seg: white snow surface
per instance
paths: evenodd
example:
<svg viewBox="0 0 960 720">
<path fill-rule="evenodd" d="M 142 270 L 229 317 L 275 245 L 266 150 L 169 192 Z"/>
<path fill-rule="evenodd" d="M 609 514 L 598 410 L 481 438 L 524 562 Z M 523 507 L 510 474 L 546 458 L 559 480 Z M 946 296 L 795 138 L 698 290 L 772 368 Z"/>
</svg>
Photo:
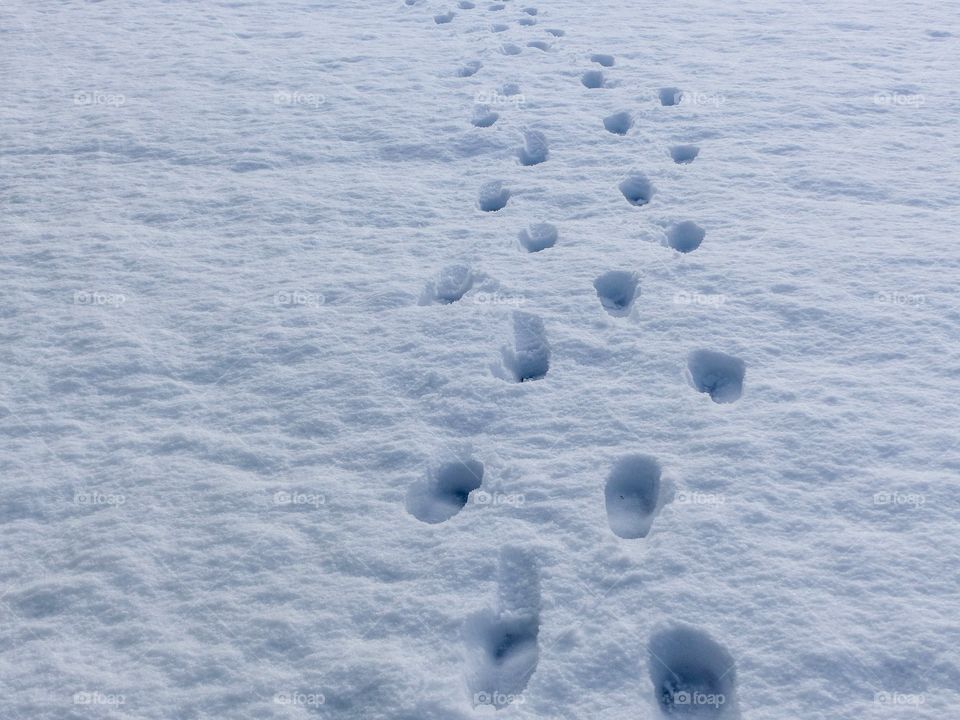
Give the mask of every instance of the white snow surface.
<svg viewBox="0 0 960 720">
<path fill-rule="evenodd" d="M 950 2 L 532 0 L 455 2 L 384 0 L 135 3 L 13 0 L 0 6 L 0 190 L 2 487 L 0 495 L 0 718 L 311 718 L 457 720 L 479 717 L 616 720 L 694 718 L 863 720 L 960 717 L 958 325 L 960 158 L 957 6 Z M 649 527 L 643 537 L 619 538 L 608 521 L 604 488 L 622 457 L 654 457 L 663 477 L 626 480 L 617 523 Z M 639 281 L 634 295 L 601 302 L 594 282 L 612 270 Z M 706 232 L 698 247 L 679 253 L 667 242 L 671 228 L 689 221 Z M 653 189 L 645 205 L 628 203 L 619 186 L 642 175 Z M 556 242 L 525 247 L 520 233 L 543 223 L 556 227 Z M 502 210 L 481 211 L 481 188 L 499 182 L 508 195 Z M 715 690 L 724 702 L 684 706 L 668 693 Z M 699 147 L 692 162 L 674 162 L 671 147 Z M 464 472 L 482 464 L 482 485 Z"/>
</svg>

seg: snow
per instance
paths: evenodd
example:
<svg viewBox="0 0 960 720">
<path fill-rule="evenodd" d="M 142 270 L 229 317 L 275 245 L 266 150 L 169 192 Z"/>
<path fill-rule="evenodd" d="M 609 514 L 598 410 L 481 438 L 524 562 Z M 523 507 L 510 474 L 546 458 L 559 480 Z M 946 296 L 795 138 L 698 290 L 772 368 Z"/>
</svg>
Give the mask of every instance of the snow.
<svg viewBox="0 0 960 720">
<path fill-rule="evenodd" d="M 955 717 L 960 709 L 957 351 L 958 47 L 955 6 L 949 2 L 665 3 L 425 0 L 111 3 L 14 0 L 0 8 L 3 331 L 0 637 L 1 718 L 58 718 L 631 719 L 673 717 L 853 720 Z"/>
</svg>

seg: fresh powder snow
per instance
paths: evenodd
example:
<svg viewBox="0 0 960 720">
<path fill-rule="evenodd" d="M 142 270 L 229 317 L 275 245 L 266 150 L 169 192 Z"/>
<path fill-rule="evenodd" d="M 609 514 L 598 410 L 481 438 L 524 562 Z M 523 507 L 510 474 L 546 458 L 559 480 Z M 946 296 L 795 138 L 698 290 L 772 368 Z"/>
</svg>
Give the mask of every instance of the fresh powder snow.
<svg viewBox="0 0 960 720">
<path fill-rule="evenodd" d="M 512 0 L 307 0 L 122 2 L 9 0 L 0 6 L 0 261 L 3 265 L 0 538 L 0 720 L 146 719 L 513 720 L 872 720 L 960 718 L 960 256 L 956 232 L 960 219 L 960 16 L 955 2 Z"/>
</svg>

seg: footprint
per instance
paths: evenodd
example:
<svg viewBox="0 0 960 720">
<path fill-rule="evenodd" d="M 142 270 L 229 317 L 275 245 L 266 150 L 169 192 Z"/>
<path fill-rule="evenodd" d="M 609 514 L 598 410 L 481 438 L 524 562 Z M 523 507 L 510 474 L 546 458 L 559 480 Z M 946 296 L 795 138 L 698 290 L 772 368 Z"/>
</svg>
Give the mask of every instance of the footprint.
<svg viewBox="0 0 960 720">
<path fill-rule="evenodd" d="M 648 644 L 648 665 L 657 703 L 663 715 L 672 718 L 696 718 L 704 720 L 732 720 L 738 716 L 736 698 L 736 672 L 734 659 L 730 653 L 704 630 L 686 624 L 674 623 L 655 631 Z"/>
<path fill-rule="evenodd" d="M 531 7 L 525 7 L 524 9 L 523 7 L 523 12 L 527 13 L 528 15 L 535 16 L 539 13 L 538 12 L 537 8 Z"/>
<path fill-rule="evenodd" d="M 427 283 L 421 296 L 420 304 L 425 305 L 434 303 L 441 304 L 451 304 L 460 300 L 472 288 L 474 277 L 470 267 L 463 265 L 452 265 L 442 269 L 435 279 L 431 280 Z"/>
<path fill-rule="evenodd" d="M 626 135 L 633 125 L 633 120 L 631 114 L 625 111 L 621 111 L 604 118 L 603 122 L 605 129 L 614 134 L 622 135 Z"/>
<path fill-rule="evenodd" d="M 670 148 L 670 154 L 674 162 L 678 164 L 687 164 L 692 163 L 699 153 L 699 147 L 695 145 L 678 145 Z"/>
<path fill-rule="evenodd" d="M 505 207 L 510 197 L 510 191 L 499 181 L 491 181 L 482 185 L 479 192 L 478 203 L 480 210 L 487 212 L 495 212 L 500 210 Z"/>
<path fill-rule="evenodd" d="M 615 63 L 614 55 L 595 53 L 590 56 L 591 61 L 599 64 L 604 67 L 613 67 Z"/>
<path fill-rule="evenodd" d="M 593 284 L 602 305 L 607 312 L 614 316 L 624 316 L 628 315 L 637 294 L 638 286 L 638 274 L 628 271 L 609 271 L 595 279 Z"/>
<path fill-rule="evenodd" d="M 546 32 L 547 32 L 555 37 L 562 37 L 566 34 L 564 30 L 560 29 L 547 29 Z"/>
<path fill-rule="evenodd" d="M 515 44 L 511 43 L 505 43 L 500 47 L 501 52 L 506 55 L 517 55 L 522 52 L 522 48 Z"/>
<path fill-rule="evenodd" d="M 508 97 L 516 96 L 521 94 L 520 87 L 517 83 L 505 83 L 498 88 L 498 93 L 503 96 Z"/>
<path fill-rule="evenodd" d="M 691 221 L 683 221 L 672 226 L 667 232 L 667 244 L 676 251 L 683 253 L 688 253 L 697 249 L 702 242 L 705 236 L 705 231 L 695 223 Z"/>
<path fill-rule="evenodd" d="M 509 29 L 507 25 L 498 23 L 491 25 L 491 32 L 497 33 L 505 31 Z"/>
<path fill-rule="evenodd" d="M 524 134 L 524 145 L 518 151 L 518 158 L 521 165 L 530 166 L 545 162 L 548 158 L 549 153 L 547 140 L 544 134 L 538 131 L 526 131 Z"/>
<path fill-rule="evenodd" d="M 470 0 L 460 0 L 457 6 L 461 9 L 473 9 L 476 7 L 474 2 Z"/>
<path fill-rule="evenodd" d="M 532 26 L 536 24 L 537 20 L 531 17 L 522 18 L 517 21 L 519 25 L 524 26 Z"/>
<path fill-rule="evenodd" d="M 457 514 L 465 505 L 471 492 L 481 487 L 484 471 L 483 463 L 472 459 L 465 461 L 455 461 L 447 463 L 430 472 L 425 481 L 411 487 L 406 497 L 406 507 L 409 513 L 421 521 L 430 524 L 437 524 L 448 520 Z"/>
<path fill-rule="evenodd" d="M 434 20 L 436 24 L 446 24 L 452 22 L 455 14 L 452 10 L 445 13 L 435 15 Z"/>
<path fill-rule="evenodd" d="M 661 481 L 661 466 L 653 456 L 635 454 L 623 457 L 615 464 L 608 477 L 605 489 L 605 500 L 608 523 L 614 534 L 623 539 L 634 539 L 646 537 L 660 509 L 672 499 L 667 483 Z"/>
<path fill-rule="evenodd" d="M 620 183 L 619 188 L 624 197 L 633 205 L 638 206 L 643 206 L 649 203 L 655 191 L 655 189 L 647 177 L 641 173 L 635 173 L 624 180 Z"/>
<path fill-rule="evenodd" d="M 720 352 L 702 349 L 689 353 L 687 361 L 687 378 L 690 385 L 699 392 L 708 393 L 713 401 L 721 404 L 734 402 L 741 397 L 746 365 L 741 359 Z"/>
<path fill-rule="evenodd" d="M 491 110 L 489 106 L 484 104 L 475 105 L 471 121 L 474 126 L 484 128 L 492 126 L 499 118 L 499 114 Z"/>
<path fill-rule="evenodd" d="M 528 48 L 529 47 L 541 50 L 541 51 L 546 52 L 550 50 L 550 45 L 543 41 L 531 41 L 527 43 Z"/>
<path fill-rule="evenodd" d="M 506 7 L 504 4 L 500 3 L 494 3 L 496 4 L 491 4 L 488 8 L 488 10 L 493 11 L 498 11 L 502 10 Z"/>
<path fill-rule="evenodd" d="M 558 231 L 556 227 L 549 223 L 540 223 L 531 225 L 526 229 L 520 232 L 519 237 L 519 242 L 528 252 L 533 253 L 552 247 L 556 244 L 558 237 Z"/>
<path fill-rule="evenodd" d="M 497 609 L 481 611 L 469 618 L 462 629 L 466 652 L 466 678 L 473 706 L 490 705 L 499 710 L 516 701 L 521 704 L 524 700 L 522 694 L 536 669 L 539 660 L 540 598 L 539 568 L 533 555 L 527 550 L 516 547 L 505 547 L 499 552 Z"/>
<path fill-rule="evenodd" d="M 546 339 L 543 321 L 538 316 L 520 311 L 513 311 L 514 348 L 503 350 L 503 363 L 507 379 L 520 383 L 537 380 L 544 378 L 549 370 L 550 356 L 550 348 Z"/>
<path fill-rule="evenodd" d="M 590 89 L 596 89 L 603 88 L 605 84 L 605 77 L 602 71 L 598 70 L 585 71 L 581 77 L 581 81 L 584 86 Z"/>
<path fill-rule="evenodd" d="M 659 89 L 659 98 L 662 106 L 673 106 L 681 104 L 683 94 L 679 88 L 674 87 L 668 87 Z"/>
<path fill-rule="evenodd" d="M 476 74 L 482 66 L 482 63 L 478 61 L 470 61 L 457 70 L 457 76 L 462 77 L 469 77 Z"/>
</svg>

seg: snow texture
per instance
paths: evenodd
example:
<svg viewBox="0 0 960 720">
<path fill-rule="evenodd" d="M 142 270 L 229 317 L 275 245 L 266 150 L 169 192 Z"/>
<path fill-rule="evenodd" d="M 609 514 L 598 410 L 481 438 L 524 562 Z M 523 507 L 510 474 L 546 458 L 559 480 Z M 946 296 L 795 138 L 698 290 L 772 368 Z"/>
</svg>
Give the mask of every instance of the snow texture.
<svg viewBox="0 0 960 720">
<path fill-rule="evenodd" d="M 662 719 L 947 720 L 960 716 L 960 437 L 960 327 L 958 14 L 955 2 L 789 1 L 627 3 L 623 0 L 263 0 L 259 2 L 120 2 L 8 0 L 0 5 L 0 259 L 5 287 L 0 302 L 0 478 L 0 718 L 14 720 L 328 719 L 333 720 L 657 720 Z"/>
</svg>

